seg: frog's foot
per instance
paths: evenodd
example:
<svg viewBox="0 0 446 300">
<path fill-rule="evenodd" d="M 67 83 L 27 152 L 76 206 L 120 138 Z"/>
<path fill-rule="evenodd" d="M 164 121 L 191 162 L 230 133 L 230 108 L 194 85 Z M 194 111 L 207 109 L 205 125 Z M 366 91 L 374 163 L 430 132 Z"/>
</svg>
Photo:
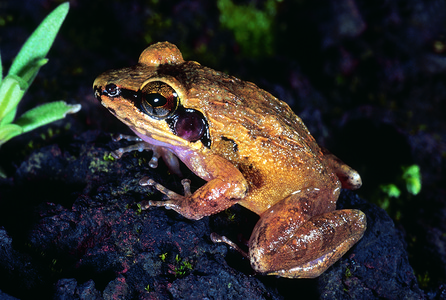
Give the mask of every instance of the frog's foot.
<svg viewBox="0 0 446 300">
<path fill-rule="evenodd" d="M 139 184 L 142 186 L 152 186 L 159 191 L 165 195 L 166 195 L 169 200 L 161 201 L 155 201 L 149 200 L 141 202 L 141 209 L 144 210 L 148 209 L 150 207 L 164 207 L 167 209 L 172 209 L 176 211 L 180 211 L 182 206 L 181 204 L 187 199 L 191 196 L 190 183 L 190 179 L 184 179 L 180 182 L 183 186 L 184 192 L 184 196 L 176 193 L 166 188 L 162 185 L 147 177 L 145 177 L 140 180 Z"/>
<path fill-rule="evenodd" d="M 124 153 L 135 151 L 141 152 L 145 150 L 150 150 L 153 152 L 152 157 L 149 162 L 149 166 L 152 168 L 157 168 L 159 159 L 161 156 L 168 167 L 170 172 L 177 175 L 177 176 L 182 177 L 182 174 L 180 170 L 180 166 L 178 158 L 168 149 L 164 147 L 152 145 L 144 141 L 140 138 L 136 136 L 125 135 L 121 134 L 116 134 L 118 135 L 113 136 L 113 141 L 118 141 L 124 139 L 129 141 L 133 141 L 138 142 L 133 145 L 121 148 L 111 152 L 111 155 L 116 159 L 120 159 Z"/>
<path fill-rule="evenodd" d="M 225 236 L 221 236 L 213 232 L 213 233 L 210 234 L 210 239 L 215 243 L 224 243 L 228 245 L 241 254 L 244 258 L 249 259 L 249 258 L 248 254 L 244 251 L 236 244 L 230 240 Z"/>
<path fill-rule="evenodd" d="M 312 256 L 312 252 L 318 252 L 325 253 L 314 259 L 307 261 L 301 258 L 297 261 L 302 264 L 296 264 L 292 266 L 280 269 L 272 272 L 268 272 L 268 275 L 276 275 L 291 278 L 313 278 L 317 277 L 327 270 L 332 265 L 342 257 L 351 247 L 361 239 L 365 230 L 365 216 L 361 211 L 355 210 L 352 213 L 344 211 L 335 211 L 333 216 L 320 216 L 312 218 L 308 223 L 303 225 L 303 231 L 309 230 L 299 238 L 305 241 L 311 239 L 314 235 L 324 231 L 328 228 L 329 234 L 334 236 L 314 238 L 315 245 L 308 244 L 303 251 Z M 328 221 L 326 224 L 324 221 L 336 215 L 350 222 L 353 221 L 354 224 L 345 224 L 338 227 L 333 225 L 333 222 Z M 342 231 L 349 226 L 355 226 L 356 232 L 343 233 L 338 231 Z M 323 244 L 332 242 L 333 249 L 327 251 Z M 325 228 L 316 228 L 321 225 Z M 297 258 L 301 253 L 297 253 Z M 325 237 L 328 241 L 324 241 Z"/>
</svg>

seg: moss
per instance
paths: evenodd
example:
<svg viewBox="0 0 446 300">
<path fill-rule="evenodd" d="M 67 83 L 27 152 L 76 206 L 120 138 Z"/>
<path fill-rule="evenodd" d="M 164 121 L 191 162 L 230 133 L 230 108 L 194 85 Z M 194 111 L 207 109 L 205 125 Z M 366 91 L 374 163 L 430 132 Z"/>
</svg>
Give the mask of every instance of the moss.
<svg viewBox="0 0 446 300">
<path fill-rule="evenodd" d="M 108 172 L 109 170 L 110 161 L 108 160 L 103 159 L 105 158 L 92 157 L 92 159 L 90 163 L 88 168 L 90 171 L 90 172 L 94 174 L 96 172 Z"/>
<path fill-rule="evenodd" d="M 246 55 L 255 57 L 272 54 L 274 41 L 273 26 L 277 11 L 277 0 L 267 0 L 263 10 L 255 8 L 253 2 L 248 6 L 236 5 L 230 0 L 220 0 L 216 3 L 220 12 L 220 23 L 222 27 L 230 30 L 233 34 L 243 53 Z"/>
</svg>

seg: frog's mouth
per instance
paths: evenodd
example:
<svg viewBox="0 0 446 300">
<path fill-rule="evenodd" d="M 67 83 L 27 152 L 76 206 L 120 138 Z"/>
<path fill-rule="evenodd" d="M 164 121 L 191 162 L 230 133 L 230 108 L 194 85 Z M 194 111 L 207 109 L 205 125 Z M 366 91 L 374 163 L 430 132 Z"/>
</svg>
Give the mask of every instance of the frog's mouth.
<svg viewBox="0 0 446 300">
<path fill-rule="evenodd" d="M 129 115 L 126 110 L 116 110 L 114 109 L 110 110 L 110 107 L 107 107 L 118 119 L 126 125 L 140 138 L 144 141 L 150 144 L 169 148 L 176 147 L 185 147 L 189 145 L 189 141 L 177 136 L 171 132 L 169 126 L 165 122 L 157 120 L 152 120 L 137 109 L 133 107 L 132 109 L 134 118 L 129 118 Z"/>
<path fill-rule="evenodd" d="M 167 134 L 163 131 L 161 131 L 155 128 L 151 128 L 150 131 L 139 132 L 142 130 L 131 126 L 128 127 L 140 138 L 144 141 L 148 143 L 153 145 L 160 146 L 168 148 L 181 147 L 186 147 L 189 143 L 189 142 L 176 136 L 172 134 Z"/>
</svg>

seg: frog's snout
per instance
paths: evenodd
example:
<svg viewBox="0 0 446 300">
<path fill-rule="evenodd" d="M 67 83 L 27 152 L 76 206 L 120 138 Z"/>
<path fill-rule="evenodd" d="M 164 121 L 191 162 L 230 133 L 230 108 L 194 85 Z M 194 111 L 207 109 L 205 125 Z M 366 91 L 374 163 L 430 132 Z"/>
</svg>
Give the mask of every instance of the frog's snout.
<svg viewBox="0 0 446 300">
<path fill-rule="evenodd" d="M 95 98 L 99 101 L 102 102 L 101 97 L 102 92 L 102 88 L 100 86 L 94 85 L 93 89 Z"/>
</svg>

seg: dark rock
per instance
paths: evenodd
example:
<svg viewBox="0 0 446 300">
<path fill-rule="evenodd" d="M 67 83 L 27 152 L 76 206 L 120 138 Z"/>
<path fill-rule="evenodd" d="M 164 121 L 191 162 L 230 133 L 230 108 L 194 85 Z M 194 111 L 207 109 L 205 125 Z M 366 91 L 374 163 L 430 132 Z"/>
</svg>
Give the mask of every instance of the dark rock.
<svg viewBox="0 0 446 300">
<path fill-rule="evenodd" d="M 225 212 L 197 221 L 187 220 L 176 213 L 162 208 L 153 208 L 141 212 L 137 205 L 151 190 L 145 190 L 138 185 L 138 180 L 145 174 L 149 174 L 154 171 L 139 161 L 150 157 L 149 153 L 126 155 L 119 161 L 111 162 L 103 160 L 105 150 L 80 141 L 63 150 L 55 146 L 46 147 L 32 155 L 21 165 L 16 174 L 17 186 L 9 186 L 5 195 L 13 203 L 12 197 L 18 193 L 25 199 L 20 204 L 25 210 L 8 209 L 8 221 L 1 232 L 2 252 L 0 263 L 3 274 L 10 274 L 2 282 L 8 282 L 9 286 L 0 285 L 0 289 L 25 299 L 30 299 L 35 291 L 42 291 L 50 297 L 53 290 L 55 299 L 131 299 L 188 299 L 192 298 L 237 299 L 280 299 L 297 287 L 302 292 L 326 299 L 360 297 L 369 299 L 405 297 L 413 299 L 422 298 L 423 294 L 418 287 L 407 257 L 401 236 L 385 212 L 361 199 L 351 192 L 343 192 L 338 204 L 340 208 L 356 207 L 365 212 L 368 219 L 368 228 L 362 240 L 342 258 L 316 280 L 292 280 L 267 276 L 254 275 L 248 264 L 240 255 L 223 244 L 213 244 L 208 237 L 212 231 L 234 237 L 243 245 L 258 217 L 240 206 L 236 206 Z M 168 175 L 161 165 L 156 171 L 167 179 L 158 180 L 181 193 L 181 188 L 174 177 Z M 59 188 L 50 188 L 62 178 L 68 178 L 63 188 L 71 193 L 74 200 L 69 201 Z M 22 214 L 33 216 L 25 221 L 27 230 L 17 227 Z M 24 287 L 19 294 L 13 287 L 18 284 Z M 58 171 L 51 164 L 52 160 L 58 162 Z M 29 189 L 25 186 L 38 186 L 47 188 Z M 193 179 L 193 186 L 200 185 L 199 181 Z M 53 289 L 48 289 L 48 284 L 55 284 Z M 156 198 L 160 196 L 156 193 L 149 197 Z"/>
<path fill-rule="evenodd" d="M 424 299 L 424 293 L 419 287 L 412 268 L 409 263 L 404 241 L 401 234 L 395 227 L 393 222 L 384 210 L 359 198 L 350 191 L 344 191 L 343 197 L 338 202 L 338 208 L 357 208 L 363 211 L 367 217 L 367 229 L 361 241 L 338 262 L 338 268 L 333 267 L 331 271 L 323 274 L 319 277 L 319 290 L 322 299 L 346 299 L 350 298 L 371 299 Z"/>
</svg>

